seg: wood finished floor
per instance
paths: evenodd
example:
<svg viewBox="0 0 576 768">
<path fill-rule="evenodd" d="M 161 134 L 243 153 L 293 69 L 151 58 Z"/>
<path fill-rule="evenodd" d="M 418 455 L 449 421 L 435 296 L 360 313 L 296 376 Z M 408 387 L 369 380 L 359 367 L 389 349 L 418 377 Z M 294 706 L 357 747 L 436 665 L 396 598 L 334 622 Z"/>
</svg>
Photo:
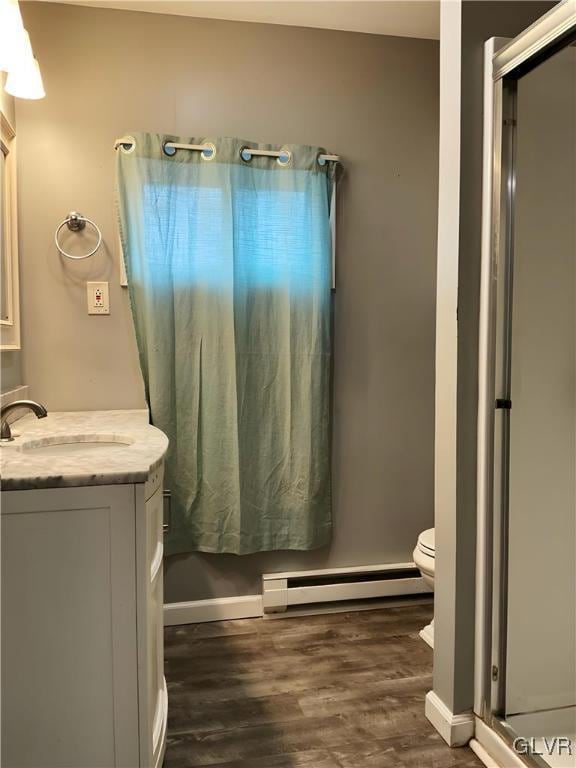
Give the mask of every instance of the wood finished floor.
<svg viewBox="0 0 576 768">
<path fill-rule="evenodd" d="M 432 653 L 417 633 L 431 619 L 431 604 L 387 607 L 378 610 L 272 620 L 255 619 L 171 627 L 165 629 L 165 668 L 169 697 L 168 739 L 164 768 L 190 768 L 202 765 L 217 768 L 475 768 L 482 765 L 469 748 L 449 749 L 424 716 L 424 696 L 432 686 Z"/>
</svg>

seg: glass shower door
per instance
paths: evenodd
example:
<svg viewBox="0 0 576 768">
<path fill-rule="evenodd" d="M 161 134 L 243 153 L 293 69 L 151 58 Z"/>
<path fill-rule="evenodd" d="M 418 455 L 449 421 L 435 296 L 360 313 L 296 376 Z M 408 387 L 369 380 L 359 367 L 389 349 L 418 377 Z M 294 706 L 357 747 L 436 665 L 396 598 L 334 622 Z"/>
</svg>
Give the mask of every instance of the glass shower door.
<svg viewBox="0 0 576 768">
<path fill-rule="evenodd" d="M 576 47 L 567 46 L 508 84 L 508 192 L 510 203 L 507 238 L 507 342 L 504 347 L 510 405 L 506 428 L 505 541 L 503 620 L 505 639 L 503 650 L 502 717 L 516 735 L 532 740 L 528 748 L 534 759 L 555 766 L 576 766 Z M 552 740 L 553 736 L 571 739 L 572 753 Z"/>
</svg>

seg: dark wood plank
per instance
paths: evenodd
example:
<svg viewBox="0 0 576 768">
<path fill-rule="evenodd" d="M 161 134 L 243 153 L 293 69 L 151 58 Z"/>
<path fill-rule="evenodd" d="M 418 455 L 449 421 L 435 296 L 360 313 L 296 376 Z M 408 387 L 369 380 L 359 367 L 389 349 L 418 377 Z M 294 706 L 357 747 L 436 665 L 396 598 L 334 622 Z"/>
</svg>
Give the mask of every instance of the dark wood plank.
<svg viewBox="0 0 576 768">
<path fill-rule="evenodd" d="M 295 720 L 270 722 L 256 726 L 215 731 L 205 734 L 191 732 L 173 736 L 169 734 L 167 756 L 164 766 L 206 766 L 228 761 L 254 759 L 308 751 L 325 749 L 329 746 L 345 746 L 365 739 L 365 734 L 357 727 L 344 721 L 342 717 L 322 718 L 302 718 Z M 174 748 L 178 748 L 179 754 L 186 757 L 187 762 L 172 762 Z"/>
<path fill-rule="evenodd" d="M 469 748 L 450 750 L 424 717 L 424 697 L 432 685 L 432 654 L 417 633 L 431 618 L 431 604 L 395 605 L 371 611 L 330 614 L 274 620 L 255 619 L 165 628 L 165 666 L 169 695 L 168 741 L 164 768 L 194 768 L 206 765 L 215 768 L 476 768 L 481 765 Z"/>
<path fill-rule="evenodd" d="M 185 693 L 175 698 L 174 705 L 170 707 L 168 727 L 171 734 L 192 732 L 197 736 L 214 731 L 223 731 L 255 725 L 268 725 L 280 721 L 284 722 L 303 719 L 303 712 L 296 697 L 292 695 L 282 694 L 263 697 L 251 697 L 242 701 L 242 706 L 232 699 L 199 703 L 198 697 L 190 696 Z"/>
<path fill-rule="evenodd" d="M 325 750 L 314 750 L 303 752 L 293 752 L 284 754 L 261 757 L 222 763 L 212 763 L 210 768 L 340 768 L 339 764 L 333 756 Z M 194 766 L 198 764 L 190 761 L 189 755 L 184 754 L 177 757 L 177 761 L 169 764 L 176 765 L 180 768 L 184 766 Z M 169 759 L 173 761 L 180 747 L 171 746 L 171 755 Z M 168 764 L 167 759 L 163 765 L 167 768 Z"/>
</svg>

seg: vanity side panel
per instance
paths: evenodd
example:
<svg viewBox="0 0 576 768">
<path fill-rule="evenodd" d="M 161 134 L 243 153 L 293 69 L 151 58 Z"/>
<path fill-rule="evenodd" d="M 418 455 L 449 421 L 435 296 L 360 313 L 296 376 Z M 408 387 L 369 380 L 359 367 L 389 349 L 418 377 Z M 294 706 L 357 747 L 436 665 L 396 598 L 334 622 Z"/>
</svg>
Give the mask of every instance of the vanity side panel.
<svg viewBox="0 0 576 768">
<path fill-rule="evenodd" d="M 133 485 L 2 492 L 2 764 L 15 768 L 107 768 L 111 766 L 134 766 L 139 765 L 136 650 L 135 498 Z"/>
<path fill-rule="evenodd" d="M 163 671 L 163 506 L 162 480 L 163 467 L 154 484 L 155 492 L 148 497 L 150 484 L 135 486 L 137 518 L 136 525 L 137 579 L 138 591 L 138 641 L 140 732 L 140 749 L 142 765 L 156 766 L 161 764 L 165 745 L 167 710 L 167 697 Z"/>
</svg>

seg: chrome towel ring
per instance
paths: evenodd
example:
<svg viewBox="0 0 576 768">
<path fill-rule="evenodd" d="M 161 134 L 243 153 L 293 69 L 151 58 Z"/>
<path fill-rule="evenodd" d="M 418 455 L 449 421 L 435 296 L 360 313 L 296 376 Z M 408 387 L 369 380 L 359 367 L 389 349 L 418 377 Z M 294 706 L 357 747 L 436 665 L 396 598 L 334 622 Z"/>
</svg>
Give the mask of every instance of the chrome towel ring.
<svg viewBox="0 0 576 768">
<path fill-rule="evenodd" d="M 60 223 L 56 230 L 54 239 L 56 247 L 61 254 L 69 259 L 78 260 L 86 259 L 94 254 L 99 248 L 102 242 L 102 234 L 95 222 L 77 212 L 73 211 Z M 70 231 L 75 232 L 85 229 L 86 223 L 90 224 L 97 232 L 98 238 L 96 245 L 90 252 L 84 255 L 76 256 L 68 253 L 60 246 L 58 237 L 61 230 L 66 225 Z"/>
</svg>

